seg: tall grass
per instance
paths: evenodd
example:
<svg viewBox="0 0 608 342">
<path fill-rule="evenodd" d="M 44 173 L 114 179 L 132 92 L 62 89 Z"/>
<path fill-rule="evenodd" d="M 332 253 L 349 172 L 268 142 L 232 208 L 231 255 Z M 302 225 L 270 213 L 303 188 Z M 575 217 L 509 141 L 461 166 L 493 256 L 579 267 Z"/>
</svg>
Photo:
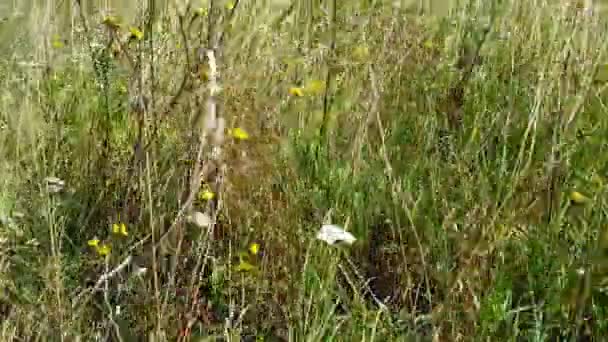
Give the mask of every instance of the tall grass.
<svg viewBox="0 0 608 342">
<path fill-rule="evenodd" d="M 328 1 L 138 1 L 123 9 L 104 2 L 95 6 L 83 1 L 32 2 L 32 10 L 6 16 L 1 25 L 0 108 L 0 335 L 3 340 L 253 340 L 514 340 L 600 340 L 608 329 L 606 296 L 608 233 L 605 79 L 606 27 L 597 14 L 573 3 L 558 6 L 544 1 L 466 2 L 441 19 L 386 1 Z M 314 238 L 323 223 L 339 224 L 358 238 L 352 246 L 331 246 Z"/>
</svg>

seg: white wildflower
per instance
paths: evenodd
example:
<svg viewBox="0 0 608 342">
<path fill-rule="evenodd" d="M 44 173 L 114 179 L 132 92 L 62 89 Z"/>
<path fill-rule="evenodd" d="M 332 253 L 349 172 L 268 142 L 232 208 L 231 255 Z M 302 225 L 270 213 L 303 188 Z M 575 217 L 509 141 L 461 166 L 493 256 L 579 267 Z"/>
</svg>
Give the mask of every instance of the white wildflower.
<svg viewBox="0 0 608 342">
<path fill-rule="evenodd" d="M 212 221 L 210 216 L 206 214 L 196 211 L 194 212 L 188 216 L 188 221 L 196 225 L 201 228 L 205 228 L 209 226 L 210 226 Z"/>
<path fill-rule="evenodd" d="M 324 224 L 321 228 L 317 234 L 316 238 L 325 242 L 329 244 L 329 245 L 333 245 L 337 243 L 344 242 L 349 245 L 355 243 L 356 239 L 352 234 L 346 231 L 341 227 L 336 225 L 328 224 Z"/>
</svg>

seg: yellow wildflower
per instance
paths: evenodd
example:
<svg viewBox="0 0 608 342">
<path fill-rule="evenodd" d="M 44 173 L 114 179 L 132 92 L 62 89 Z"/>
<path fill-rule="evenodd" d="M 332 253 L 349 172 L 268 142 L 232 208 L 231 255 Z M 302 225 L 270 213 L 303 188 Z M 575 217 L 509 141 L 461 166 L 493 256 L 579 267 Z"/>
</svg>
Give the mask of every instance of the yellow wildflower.
<svg viewBox="0 0 608 342">
<path fill-rule="evenodd" d="M 317 95 L 323 93 L 325 89 L 325 84 L 323 81 L 317 80 L 312 80 L 306 85 L 305 90 L 306 93 L 315 94 Z"/>
<path fill-rule="evenodd" d="M 299 87 L 291 87 L 288 92 L 289 92 L 290 95 L 300 97 L 304 95 L 304 91 L 303 88 Z"/>
<path fill-rule="evenodd" d="M 111 250 L 111 249 L 110 245 L 104 244 L 97 248 L 97 251 L 100 256 L 106 256 L 110 254 Z"/>
<path fill-rule="evenodd" d="M 366 60 L 369 56 L 369 50 L 368 46 L 364 45 L 360 45 L 356 47 L 353 50 L 352 54 L 355 59 L 362 61 L 362 60 Z"/>
<path fill-rule="evenodd" d="M 119 22 L 118 18 L 113 16 L 106 16 L 102 21 L 108 28 L 116 30 L 120 28 L 121 24 Z"/>
<path fill-rule="evenodd" d="M 246 140 L 249 138 L 249 134 L 244 130 L 241 128 L 238 127 L 230 130 L 229 129 L 229 134 L 233 137 L 238 140 Z"/>
<path fill-rule="evenodd" d="M 215 195 L 212 191 L 206 190 L 204 190 L 200 192 L 199 197 L 202 200 L 208 201 L 213 199 L 215 196 Z"/>
<path fill-rule="evenodd" d="M 571 192 L 569 197 L 571 201 L 575 204 L 583 204 L 588 202 L 589 200 L 589 198 L 579 192 L 575 191 L 574 191 L 572 192 Z"/>
<path fill-rule="evenodd" d="M 125 224 L 123 223 L 114 223 L 112 226 L 112 232 L 115 234 L 123 235 L 124 236 L 128 236 L 128 232 Z"/>
<path fill-rule="evenodd" d="M 130 30 L 130 38 L 135 38 L 133 39 L 139 40 L 143 39 L 144 33 L 136 27 L 132 27 L 128 30 Z"/>
<path fill-rule="evenodd" d="M 255 270 L 255 266 L 246 261 L 242 260 L 241 260 L 238 266 L 236 267 L 237 271 L 245 272 L 249 272 Z"/>
<path fill-rule="evenodd" d="M 260 249 L 260 245 L 257 243 L 253 243 L 249 245 L 249 250 L 251 254 L 256 255 L 258 254 Z"/>
<path fill-rule="evenodd" d="M 198 16 L 206 16 L 207 12 L 207 9 L 202 7 L 195 10 L 195 15 Z"/>
<path fill-rule="evenodd" d="M 52 39 L 52 40 L 51 44 L 53 48 L 58 49 L 62 48 L 64 47 L 64 43 L 61 39 L 59 35 L 54 35 Z"/>
<path fill-rule="evenodd" d="M 100 240 L 95 238 L 96 239 L 92 239 L 88 241 L 88 245 L 91 247 L 98 247 Z"/>
<path fill-rule="evenodd" d="M 257 267 L 248 261 L 248 256 L 247 252 L 244 252 L 244 251 L 239 253 L 239 263 L 236 267 L 237 272 L 238 271 L 245 272 L 250 272 L 255 270 L 256 268 Z"/>
</svg>

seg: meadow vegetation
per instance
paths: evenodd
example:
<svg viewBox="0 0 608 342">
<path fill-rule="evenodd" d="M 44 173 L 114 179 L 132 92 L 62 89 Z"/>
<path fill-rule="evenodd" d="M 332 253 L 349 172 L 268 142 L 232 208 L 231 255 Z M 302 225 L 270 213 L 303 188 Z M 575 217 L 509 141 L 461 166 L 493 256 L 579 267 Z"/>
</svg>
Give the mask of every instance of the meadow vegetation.
<svg viewBox="0 0 608 342">
<path fill-rule="evenodd" d="M 373 341 L 485 341 L 603 340 L 608 332 L 608 202 L 607 29 L 599 14 L 575 1 L 467 1 L 440 18 L 398 1 L 139 0 L 121 9 L 81 0 L 35 1 L 18 11 L 5 9 L 0 24 L 0 339 L 4 341 Z M 351 245 L 330 245 L 315 238 L 322 224 L 341 225 L 358 239 Z"/>
</svg>

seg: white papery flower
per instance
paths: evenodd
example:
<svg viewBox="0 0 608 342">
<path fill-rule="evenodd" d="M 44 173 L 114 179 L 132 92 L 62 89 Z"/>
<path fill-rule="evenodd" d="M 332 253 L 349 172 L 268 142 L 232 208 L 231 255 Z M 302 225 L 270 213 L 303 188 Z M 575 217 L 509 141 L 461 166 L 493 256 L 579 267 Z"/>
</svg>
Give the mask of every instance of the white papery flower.
<svg viewBox="0 0 608 342">
<path fill-rule="evenodd" d="M 212 220 L 210 216 L 204 213 L 197 211 L 192 212 L 188 217 L 188 221 L 192 223 L 201 228 L 205 228 L 211 225 Z"/>
<path fill-rule="evenodd" d="M 342 242 L 350 245 L 354 243 L 356 239 L 352 234 L 346 231 L 341 227 L 336 225 L 330 224 L 324 224 L 321 228 L 317 234 L 316 238 L 327 243 L 327 244 L 332 245 Z"/>
</svg>

